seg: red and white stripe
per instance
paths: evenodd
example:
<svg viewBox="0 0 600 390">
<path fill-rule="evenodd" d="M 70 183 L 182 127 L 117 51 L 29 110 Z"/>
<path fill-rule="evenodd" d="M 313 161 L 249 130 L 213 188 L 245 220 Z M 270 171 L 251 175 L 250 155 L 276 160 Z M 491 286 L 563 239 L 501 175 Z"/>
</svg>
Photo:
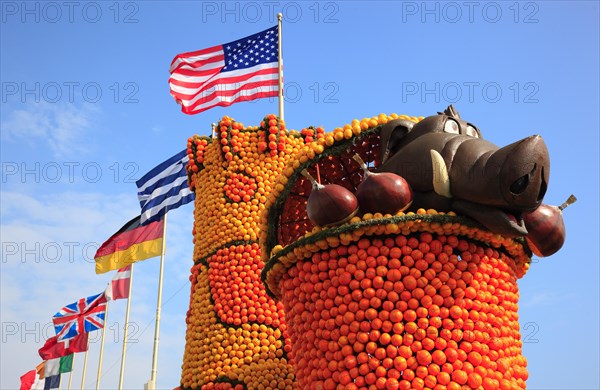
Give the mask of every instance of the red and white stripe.
<svg viewBox="0 0 600 390">
<path fill-rule="evenodd" d="M 53 318 L 54 325 L 57 330 L 57 336 L 58 340 L 62 340 L 74 337 L 79 334 L 86 332 L 86 322 L 88 322 L 92 328 L 100 329 L 104 327 L 104 320 L 103 315 L 106 310 L 106 297 L 99 295 L 86 298 L 82 298 L 73 304 L 65 307 L 58 312 Z M 67 338 L 73 328 L 76 334 Z"/>
<path fill-rule="evenodd" d="M 265 63 L 244 69 L 222 72 L 221 71 L 225 65 L 224 58 L 223 46 L 219 45 L 208 49 L 177 55 L 172 62 L 170 69 L 171 75 L 169 82 L 172 96 L 181 104 L 183 113 L 195 114 L 217 106 L 228 106 L 236 102 L 247 101 L 267 97 L 277 97 L 279 92 L 278 73 L 278 62 Z"/>
<path fill-rule="evenodd" d="M 129 293 L 131 278 L 131 264 L 125 267 L 118 270 L 115 276 L 110 283 L 105 292 L 105 295 L 108 300 L 126 299 L 129 297 Z"/>
</svg>

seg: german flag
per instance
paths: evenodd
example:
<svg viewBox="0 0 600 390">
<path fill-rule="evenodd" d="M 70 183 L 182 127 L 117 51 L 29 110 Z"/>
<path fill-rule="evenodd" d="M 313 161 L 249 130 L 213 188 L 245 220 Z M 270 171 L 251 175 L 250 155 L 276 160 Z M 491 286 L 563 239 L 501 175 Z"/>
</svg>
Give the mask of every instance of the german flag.
<svg viewBox="0 0 600 390">
<path fill-rule="evenodd" d="M 153 257 L 160 256 L 163 244 L 163 231 L 164 219 L 141 226 L 139 215 L 126 224 L 116 233 L 107 240 L 98 250 L 95 255 L 96 269 L 96 273 L 99 274 L 118 269 L 130 264 Z"/>
</svg>

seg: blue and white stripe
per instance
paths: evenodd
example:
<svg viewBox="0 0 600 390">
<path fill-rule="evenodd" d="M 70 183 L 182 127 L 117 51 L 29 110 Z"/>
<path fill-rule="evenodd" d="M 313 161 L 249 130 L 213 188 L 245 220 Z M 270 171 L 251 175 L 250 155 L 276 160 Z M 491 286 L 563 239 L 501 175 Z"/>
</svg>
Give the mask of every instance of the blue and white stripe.
<svg viewBox="0 0 600 390">
<path fill-rule="evenodd" d="M 180 206 L 189 203 L 195 199 L 195 194 L 190 189 L 188 185 L 187 178 L 186 165 L 189 160 L 186 150 L 184 150 L 165 161 L 154 168 L 136 182 L 138 189 L 138 197 L 142 211 L 141 214 L 141 223 L 145 224 L 162 219 L 167 212 Z"/>
</svg>

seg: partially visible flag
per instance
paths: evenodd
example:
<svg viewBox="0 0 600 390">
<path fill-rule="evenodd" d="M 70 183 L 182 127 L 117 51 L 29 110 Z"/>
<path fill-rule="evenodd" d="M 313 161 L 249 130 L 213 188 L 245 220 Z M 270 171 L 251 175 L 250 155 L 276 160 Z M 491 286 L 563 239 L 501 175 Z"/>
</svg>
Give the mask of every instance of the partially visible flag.
<svg viewBox="0 0 600 390">
<path fill-rule="evenodd" d="M 44 379 L 45 363 L 45 361 L 43 361 L 36 366 L 36 371 L 39 378 L 40 379 Z"/>
<path fill-rule="evenodd" d="M 105 291 L 105 295 L 108 300 L 126 299 L 129 297 L 129 293 L 131 278 L 131 266 L 129 265 L 125 267 L 118 270 L 115 276 L 109 284 Z"/>
<path fill-rule="evenodd" d="M 153 222 L 141 227 L 141 217 L 137 216 L 123 226 L 123 227 L 100 246 L 95 255 L 96 268 L 96 273 L 99 274 L 124 267 L 137 261 L 143 260 L 160 255 L 162 250 L 163 240 L 163 227 L 164 221 Z"/>
<path fill-rule="evenodd" d="M 44 390 L 58 389 L 60 386 L 60 379 L 61 377 L 59 373 L 58 375 L 50 376 L 51 377 L 46 377 L 44 381 Z"/>
<path fill-rule="evenodd" d="M 39 349 L 40 357 L 44 360 L 54 359 L 72 354 L 76 352 L 85 352 L 88 348 L 88 333 L 81 333 L 73 338 L 62 341 L 58 341 L 58 337 L 54 336 L 47 339 L 43 347 Z"/>
<path fill-rule="evenodd" d="M 39 378 L 37 374 L 37 370 L 31 370 L 26 373 L 20 377 L 20 390 L 44 389 L 44 381 Z"/>
<path fill-rule="evenodd" d="M 44 377 L 50 377 L 65 373 L 72 371 L 73 359 L 74 354 L 72 354 L 58 358 L 52 359 L 45 361 L 44 370 Z"/>
<path fill-rule="evenodd" d="M 171 76 L 169 80 L 171 94 L 182 107 L 182 111 L 187 114 L 195 114 L 216 106 L 228 106 L 237 102 L 254 100 L 260 98 L 278 96 L 279 89 L 278 76 L 278 26 L 268 29 L 250 36 L 228 43 L 197 51 L 179 54 L 173 60 L 170 67 Z"/>
<path fill-rule="evenodd" d="M 42 389 L 46 390 L 59 388 L 60 384 L 60 375 L 54 366 L 47 365 L 51 361 L 45 361 L 40 363 L 36 368 L 39 380 L 35 381 L 30 389 Z M 61 361 L 61 358 L 55 360 Z"/>
<path fill-rule="evenodd" d="M 141 223 L 144 225 L 150 222 L 160 220 L 168 211 L 195 200 L 195 194 L 190 189 L 188 185 L 187 179 L 186 165 L 189 160 L 186 149 L 168 159 L 151 170 L 136 182 L 138 189 L 138 197 L 142 211 L 141 216 Z"/>
<path fill-rule="evenodd" d="M 86 298 L 82 298 L 75 302 L 66 306 L 54 315 L 53 321 L 58 341 L 73 338 L 81 333 L 93 331 L 104 327 L 104 319 L 106 308 L 106 298 L 103 292 Z"/>
</svg>

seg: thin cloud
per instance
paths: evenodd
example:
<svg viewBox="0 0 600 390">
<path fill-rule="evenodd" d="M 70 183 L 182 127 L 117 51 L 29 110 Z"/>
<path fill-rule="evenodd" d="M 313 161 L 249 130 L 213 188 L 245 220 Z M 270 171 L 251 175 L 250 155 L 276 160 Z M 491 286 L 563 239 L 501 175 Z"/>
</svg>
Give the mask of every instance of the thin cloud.
<svg viewBox="0 0 600 390">
<path fill-rule="evenodd" d="M 521 300 L 520 306 L 529 308 L 534 307 L 540 307 L 544 306 L 555 305 L 561 302 L 569 301 L 575 297 L 575 294 L 570 293 L 566 294 L 559 293 L 554 291 L 536 291 L 530 293 Z"/>
<path fill-rule="evenodd" d="M 102 243 L 140 210 L 134 193 L 110 195 L 99 193 L 76 193 L 38 194 L 33 196 L 15 192 L 0 192 L 2 218 L 0 228 L 3 250 L 1 262 L 0 289 L 1 321 L 3 325 L 2 372 L 0 388 L 14 388 L 19 375 L 32 368 L 39 362 L 37 351 L 54 332 L 51 322 L 52 315 L 62 307 L 80 298 L 101 292 L 114 274 L 95 275 L 93 262 L 82 254 L 83 245 L 90 242 Z M 190 228 L 193 220 L 189 208 L 183 207 L 170 215 L 167 236 L 168 253 L 165 263 L 165 280 L 163 295 L 163 322 L 159 358 L 159 380 L 161 384 L 175 387 L 179 382 L 185 335 L 185 315 L 189 300 L 189 271 L 192 249 Z M 159 259 L 154 257 L 137 265 L 133 284 L 132 305 L 125 388 L 140 388 L 150 376 Z M 107 323 L 102 388 L 116 388 L 119 373 L 124 321 L 125 300 L 111 303 Z M 100 332 L 94 332 L 88 360 L 86 387 L 94 387 L 98 358 Z M 73 382 L 77 387 L 81 382 L 81 367 L 83 354 L 77 354 Z M 62 248 L 62 256 L 55 261 L 54 247 Z M 71 255 L 65 243 L 78 244 Z M 87 255 L 93 257 L 95 247 Z"/>
<path fill-rule="evenodd" d="M 44 102 L 29 105 L 24 109 L 15 109 L 6 115 L 7 119 L 0 122 L 2 139 L 7 142 L 17 143 L 24 142 L 31 145 L 44 140 L 55 158 L 61 158 L 78 156 L 89 151 L 87 139 L 90 134 L 99 110 L 96 106 L 85 104 L 78 107 L 72 104 L 52 104 Z"/>
</svg>

